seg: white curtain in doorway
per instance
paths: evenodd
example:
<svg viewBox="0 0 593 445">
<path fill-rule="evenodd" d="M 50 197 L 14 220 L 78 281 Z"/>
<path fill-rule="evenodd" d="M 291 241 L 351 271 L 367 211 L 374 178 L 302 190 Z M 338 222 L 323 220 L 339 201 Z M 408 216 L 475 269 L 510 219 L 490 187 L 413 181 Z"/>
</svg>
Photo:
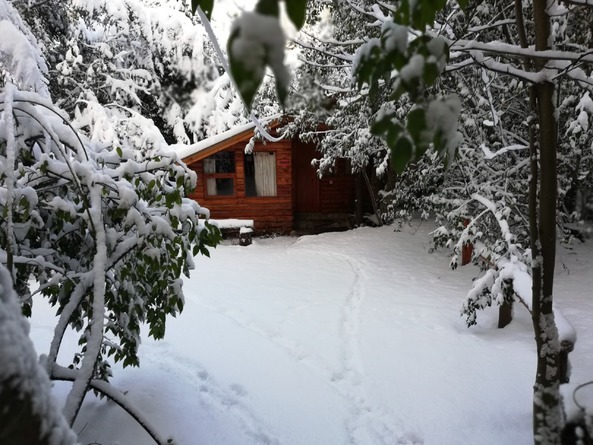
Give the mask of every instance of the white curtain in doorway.
<svg viewBox="0 0 593 445">
<path fill-rule="evenodd" d="M 204 161 L 204 174 L 211 174 L 216 173 L 216 160 L 213 158 L 206 158 Z M 207 178 L 206 183 L 207 181 L 207 193 L 209 196 L 213 196 L 217 195 L 217 191 L 216 178 Z"/>
<path fill-rule="evenodd" d="M 276 177 L 276 153 L 264 152 L 256 153 L 253 154 L 254 157 L 256 196 L 277 196 Z"/>
</svg>

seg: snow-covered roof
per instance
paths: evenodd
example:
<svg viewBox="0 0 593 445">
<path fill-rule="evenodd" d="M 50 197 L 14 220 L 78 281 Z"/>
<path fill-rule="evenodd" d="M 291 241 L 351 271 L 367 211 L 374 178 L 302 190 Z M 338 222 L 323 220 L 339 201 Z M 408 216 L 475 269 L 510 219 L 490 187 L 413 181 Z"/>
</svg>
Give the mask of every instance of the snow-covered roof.
<svg viewBox="0 0 593 445">
<path fill-rule="evenodd" d="M 174 144 L 169 147 L 175 151 L 184 162 L 189 163 L 202 159 L 214 153 L 224 149 L 251 133 L 253 133 L 256 127 L 254 121 L 238 126 L 219 134 L 190 145 L 180 144 Z M 274 128 L 280 124 L 280 116 L 276 115 L 268 118 L 260 120 L 262 124 L 269 128 Z"/>
</svg>

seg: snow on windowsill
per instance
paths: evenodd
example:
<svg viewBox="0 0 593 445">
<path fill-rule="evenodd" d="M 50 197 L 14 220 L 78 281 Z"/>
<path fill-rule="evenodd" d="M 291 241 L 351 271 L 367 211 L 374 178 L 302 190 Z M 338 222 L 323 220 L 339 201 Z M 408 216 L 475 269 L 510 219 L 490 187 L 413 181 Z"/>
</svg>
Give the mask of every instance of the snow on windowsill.
<svg viewBox="0 0 593 445">
<path fill-rule="evenodd" d="M 242 231 L 244 229 L 248 229 L 252 231 L 254 226 L 254 220 L 246 219 L 224 219 L 214 220 L 212 219 L 208 221 L 220 229 L 237 229 L 237 228 L 241 229 L 241 233 L 247 233 Z"/>
</svg>

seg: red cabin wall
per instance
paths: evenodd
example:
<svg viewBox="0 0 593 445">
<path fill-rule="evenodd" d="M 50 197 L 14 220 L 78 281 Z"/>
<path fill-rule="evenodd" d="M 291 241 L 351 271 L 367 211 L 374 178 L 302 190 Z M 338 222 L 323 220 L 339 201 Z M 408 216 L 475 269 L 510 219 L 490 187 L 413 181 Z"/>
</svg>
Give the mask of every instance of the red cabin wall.
<svg viewBox="0 0 593 445">
<path fill-rule="evenodd" d="M 298 141 L 293 141 L 294 179 L 295 212 L 312 213 L 353 213 L 355 202 L 355 176 L 351 174 L 350 168 L 346 160 L 342 159 L 337 160 L 332 172 L 326 172 L 321 179 L 318 177 L 316 168 L 311 165 L 312 159 L 321 157 L 314 144 L 308 144 Z"/>
<path fill-rule="evenodd" d="M 202 206 L 208 208 L 212 219 L 249 219 L 254 220 L 255 232 L 289 232 L 293 226 L 291 140 L 274 143 L 256 143 L 254 151 L 276 152 L 276 164 L 277 196 L 271 197 L 245 197 L 244 155 L 245 142 L 238 143 L 223 151 L 232 151 L 235 156 L 235 194 L 231 196 L 207 196 L 206 189 L 203 161 L 201 160 L 189 165 L 198 175 L 197 187 L 190 198 L 194 199 Z"/>
<path fill-rule="evenodd" d="M 271 151 L 276 153 L 277 197 L 245 197 L 244 156 L 244 149 L 248 139 L 237 142 L 222 151 L 233 151 L 235 162 L 235 187 L 233 196 L 207 196 L 203 159 L 188 165 L 198 174 L 197 188 L 190 196 L 203 207 L 209 208 L 211 219 L 247 219 L 254 220 L 255 232 L 289 232 L 294 226 L 294 214 L 299 212 L 306 213 L 353 213 L 355 202 L 355 176 L 351 174 L 346 160 L 338 160 L 333 173 L 328 173 L 319 180 L 316 170 L 311 164 L 312 159 L 320 156 L 313 144 L 306 144 L 296 140 L 286 140 L 274 143 L 256 143 L 254 151 Z"/>
</svg>

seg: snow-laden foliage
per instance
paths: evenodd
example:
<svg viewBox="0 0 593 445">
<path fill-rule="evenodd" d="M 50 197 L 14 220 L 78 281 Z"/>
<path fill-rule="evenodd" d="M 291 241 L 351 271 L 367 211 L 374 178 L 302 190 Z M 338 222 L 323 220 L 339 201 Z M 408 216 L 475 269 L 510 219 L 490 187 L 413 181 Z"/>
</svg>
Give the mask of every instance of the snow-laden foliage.
<svg viewBox="0 0 593 445">
<path fill-rule="evenodd" d="M 239 90 L 244 98 L 248 108 L 250 108 L 254 97 L 264 78 L 267 64 L 272 70 L 276 79 L 279 100 L 284 104 L 290 82 L 290 75 L 284 63 L 285 36 L 277 17 L 254 12 L 246 12 L 234 22 L 228 45 L 228 50 L 231 70 Z"/>
<path fill-rule="evenodd" d="M 27 443 L 45 445 L 70 445 L 76 443 L 76 437 L 67 424 L 51 394 L 51 385 L 46 370 L 39 364 L 36 352 L 29 337 L 29 324 L 22 316 L 19 302 L 12 286 L 12 278 L 4 266 L 0 264 L 0 354 L 2 361 L 0 368 L 0 443 Z"/>
<path fill-rule="evenodd" d="M 116 2 L 110 1 L 74 2 L 69 10 L 70 20 L 67 48 L 55 66 L 54 88 L 61 95 L 58 105 L 70 112 L 75 108 L 81 117 L 73 122 L 78 128 L 88 126 L 91 134 L 106 130 L 102 121 L 92 123 L 97 107 L 102 107 L 116 131 L 118 124 L 124 127 L 121 131 L 125 133 L 126 119 L 132 119 L 138 114 L 153 121 L 169 142 L 188 143 L 194 132 L 200 134 L 200 122 L 193 121 L 198 126 L 191 128 L 185 119 L 195 102 L 194 95 L 218 76 L 203 30 L 188 14 L 184 3 L 175 1 L 164 4 L 155 1 L 121 0 Z"/>
<path fill-rule="evenodd" d="M 36 3 L 20 0 L 14 1 L 14 7 L 6 0 L 1 0 L 0 12 L 6 6 L 39 48 L 35 53 L 40 60 L 41 72 L 47 81 L 43 83 L 57 105 L 73 116 L 72 125 L 92 138 L 107 143 L 119 143 L 129 133 L 138 132 L 139 125 L 144 131 L 161 134 L 168 143 L 191 143 L 227 130 L 238 123 L 246 123 L 247 117 L 238 94 L 234 91 L 202 23 L 192 15 L 186 2 L 179 0 L 164 2 L 154 0 L 76 1 L 67 3 L 51 0 Z M 25 89 L 32 89 L 41 93 L 40 88 L 29 88 L 12 78 L 8 79 Z M 218 13 L 224 18 L 224 10 Z"/>
<path fill-rule="evenodd" d="M 337 158 L 348 158 L 354 170 L 359 171 L 371 165 L 380 173 L 386 173 L 389 162 L 389 154 L 385 142 L 370 133 L 374 115 L 387 99 L 387 94 L 379 88 L 372 97 L 366 91 L 358 92 L 353 84 L 352 69 L 356 51 L 366 39 L 378 38 L 382 26 L 367 12 L 370 5 L 367 1 L 364 5 L 337 1 L 332 2 L 308 2 L 308 23 L 296 41 L 302 48 L 302 67 L 295 75 L 298 87 L 296 97 L 290 112 L 295 115 L 294 131 L 300 131 L 302 138 L 316 141 L 322 154 L 318 166 L 321 173 L 332 168 Z M 319 130 L 319 122 L 326 124 Z"/>
<path fill-rule="evenodd" d="M 278 100 L 284 107 L 291 78 L 288 66 L 284 63 L 285 49 L 285 34 L 281 21 L 281 6 L 279 0 L 257 0 L 253 12 L 243 11 L 241 15 L 233 21 L 232 27 L 227 46 L 229 69 L 223 61 L 224 70 L 231 71 L 234 83 L 246 107 L 250 112 L 253 100 L 265 76 L 266 68 L 270 68 L 274 75 L 275 79 Z M 295 0 L 282 3 L 287 18 L 297 30 L 301 28 L 305 21 L 307 0 Z M 214 0 L 192 0 L 192 11 L 200 16 L 204 22 L 208 22 L 213 10 Z"/>
<path fill-rule="evenodd" d="M 39 44 L 29 27 L 11 3 L 4 0 L 0 2 L 0 34 L 2 38 L 0 42 L 0 87 L 4 86 L 7 81 L 17 85 L 24 90 L 33 90 L 46 97 L 49 95 L 47 83 L 48 68 Z"/>
<path fill-rule="evenodd" d="M 460 122 L 460 130 L 465 137 L 451 169 L 436 176 L 442 180 L 440 188 L 419 189 L 413 173 L 403 174 L 394 191 L 399 205 L 392 206 L 395 214 L 411 216 L 418 209 L 426 214 L 435 213 L 441 227 L 435 234 L 436 244 L 454 246 L 453 268 L 458 265 L 462 244 L 474 244 L 473 259 L 487 269 L 493 267 L 496 273 L 502 273 L 505 264 L 519 259 L 526 267 L 531 265 L 528 195 L 531 168 L 529 164 L 530 124 L 534 119 L 530 112 L 532 100 L 529 83 L 514 75 L 479 67 L 460 71 L 454 70 L 442 80 L 441 88 L 458 90 L 463 105 Z M 557 206 L 557 223 L 567 237 L 580 236 L 576 225 L 585 206 L 576 204 L 576 196 L 586 196 L 591 191 L 591 142 L 578 122 L 587 125 L 588 117 L 585 111 L 589 92 L 570 78 L 559 85 L 558 97 L 567 97 L 558 108 L 559 136 L 557 169 L 559 182 Z M 449 16 L 447 34 L 462 39 L 465 32 L 470 32 L 486 41 L 509 40 L 508 25 L 486 27 L 492 11 L 484 5 L 463 15 Z M 475 291 L 475 287 L 468 295 L 468 301 L 463 310 L 470 323 L 475 321 Z M 500 294 L 487 288 L 481 306 L 502 301 Z M 420 165 L 438 172 L 443 169 L 427 157 Z M 576 41 L 574 36 L 565 35 L 557 28 L 556 38 L 562 41 Z M 415 204 L 406 198 L 412 190 L 418 190 L 413 196 L 423 196 Z M 577 103 L 576 97 L 582 97 L 581 103 Z M 461 65 L 466 62 L 460 59 L 457 64 Z"/>
<path fill-rule="evenodd" d="M 506 262 L 515 257 L 530 265 L 530 234 L 528 224 L 529 122 L 533 122 L 530 103 L 530 74 L 505 70 L 484 62 L 481 51 L 469 49 L 473 42 L 486 42 L 501 53 L 514 45 L 520 49 L 513 9 L 500 12 L 502 18 L 493 24 L 492 15 L 498 6 L 488 3 L 470 4 L 464 12 L 452 1 L 436 15 L 436 21 L 427 34 L 444 40 L 452 48 L 445 68 L 427 48 L 426 53 L 438 71 L 444 69 L 446 73 L 431 87 L 410 81 L 414 72 L 428 74 L 418 55 L 387 76 L 380 76 L 387 63 L 397 63 L 418 34 L 391 21 L 395 10 L 387 4 L 349 0 L 311 3 L 308 28 L 299 41 L 304 48 L 304 74 L 298 75 L 303 90 L 311 93 L 312 100 L 302 100 L 295 125 L 326 121 L 330 128 L 303 135 L 319 137 L 324 155 L 319 162 L 320 169 L 330 168 L 337 156 L 349 158 L 356 170 L 373 164 L 373 172 L 382 177 L 384 188 L 379 194 L 384 221 L 434 216 L 440 228 L 435 233 L 435 245 L 454 247 L 453 268 L 460 262 L 461 246 L 470 243 L 476 245 L 473 259 L 487 269 L 493 266 L 498 270 L 494 257 Z M 558 223 L 568 237 L 580 236 L 577 224 L 588 209 L 593 177 L 591 142 L 587 131 L 591 109 L 589 94 L 583 82 L 577 83 L 574 78 L 587 79 L 584 67 L 568 71 L 570 77 L 560 84 L 559 125 L 560 129 Z M 406 124 L 391 136 L 391 122 L 406 122 L 414 112 L 418 87 L 427 95 L 457 95 L 460 105 L 458 129 L 463 138 L 455 156 L 450 156 L 447 169 L 430 144 L 421 144 L 434 136 L 425 132 L 405 136 L 427 149 L 426 153 L 396 176 L 390 167 L 400 158 L 388 143 L 389 138 L 408 134 L 413 127 Z M 576 10 L 555 19 L 553 28 L 558 47 L 571 52 L 586 51 L 584 26 L 588 12 L 583 15 Z M 368 89 L 353 89 L 352 70 L 356 65 L 367 71 Z M 391 93 L 401 82 L 408 82 L 408 95 L 393 103 Z M 495 296 L 482 301 L 487 305 L 502 300 Z M 390 60 L 381 58 L 383 53 L 392 55 Z M 495 207 L 485 208 L 484 199 Z M 381 132 L 385 140 L 372 135 Z M 454 129 L 455 121 L 444 126 Z M 475 320 L 473 310 L 466 314 Z"/>
<path fill-rule="evenodd" d="M 195 187 L 196 175 L 180 163 L 176 154 L 161 146 L 152 147 L 142 155 L 129 146 L 105 146 L 89 143 L 72 129 L 64 115 L 53 109 L 51 103 L 35 94 L 20 92 L 10 87 L 0 97 L 0 146 L 2 186 L 0 196 L 3 211 L 0 236 L 2 262 L 9 266 L 22 302 L 29 312 L 37 294 L 45 295 L 56 307 L 60 316 L 48 358 L 48 372 L 55 365 L 63 334 L 68 325 L 81 332 L 80 351 L 73 358 L 73 366 L 80 367 L 83 378 L 77 398 L 85 394 L 89 378 L 108 380 L 110 373 L 109 356 L 125 365 L 138 365 L 137 353 L 141 326 L 145 323 L 154 338 L 163 338 L 165 331 L 165 322 L 168 315 L 177 315 L 183 308 L 182 274 L 188 275 L 193 266 L 193 256 L 198 253 L 208 254 L 207 247 L 216 245 L 219 233 L 204 221 L 207 211 L 184 196 Z M 30 275 L 37 279 L 40 288 L 31 291 Z"/>
<path fill-rule="evenodd" d="M 91 388 L 112 398 L 139 419 L 122 396 L 111 390 L 106 382 L 111 374 L 111 360 L 137 366 L 141 325 L 155 338 L 164 337 L 166 318 L 183 310 L 182 274 L 188 276 L 195 254 L 204 254 L 221 239 L 218 230 L 207 224 L 208 211 L 186 197 L 196 186 L 196 177 L 167 146 L 166 140 L 183 141 L 203 133 L 201 117 L 188 123 L 184 117 L 197 105 L 192 94 L 201 94 L 218 75 L 200 26 L 195 23 L 182 3 L 124 0 L 117 2 L 10 2 L 0 0 L 0 26 L 4 30 L 0 50 L 0 210 L 0 261 L 9 270 L 25 314 L 32 312 L 35 300 L 45 295 L 55 307 L 59 318 L 49 352 L 44 362 L 50 378 L 74 381 L 64 409 L 67 422 L 74 422 L 85 394 Z M 63 336 L 68 326 L 80 332 L 79 350 L 68 363 L 57 363 Z M 236 121 L 237 114 L 227 117 L 228 109 L 221 107 L 215 111 L 224 118 L 223 127 Z M 146 422 L 138 420 L 158 443 L 165 443 Z"/>
</svg>

